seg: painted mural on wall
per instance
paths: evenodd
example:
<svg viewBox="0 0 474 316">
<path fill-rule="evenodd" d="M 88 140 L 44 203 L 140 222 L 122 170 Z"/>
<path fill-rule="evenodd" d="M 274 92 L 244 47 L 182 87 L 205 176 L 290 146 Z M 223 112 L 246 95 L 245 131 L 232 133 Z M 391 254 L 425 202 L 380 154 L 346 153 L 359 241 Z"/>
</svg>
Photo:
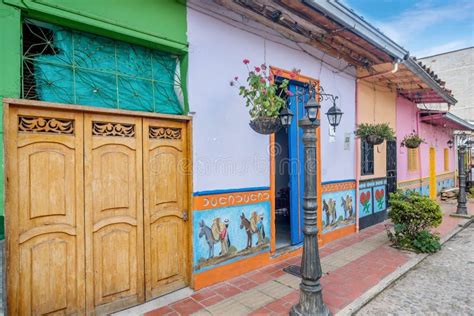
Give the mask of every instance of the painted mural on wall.
<svg viewBox="0 0 474 316">
<path fill-rule="evenodd" d="M 429 178 L 428 176 L 427 178 L 410 180 L 411 181 L 404 181 L 398 184 L 399 189 L 405 192 L 416 192 L 422 195 L 429 196 L 430 191 Z M 437 178 L 437 193 L 444 189 L 447 189 L 455 187 L 454 173 L 446 173 L 448 174 L 438 175 Z"/>
<path fill-rule="evenodd" d="M 359 209 L 359 217 L 364 217 L 368 215 L 372 214 L 372 196 L 371 192 L 372 192 L 371 188 L 367 189 L 360 189 L 359 192 L 359 204 L 360 202 Z"/>
<path fill-rule="evenodd" d="M 322 193 L 322 219 L 323 233 L 325 233 L 349 225 L 355 224 L 355 207 L 354 203 L 355 199 L 355 190 L 345 190 L 345 191 Z"/>
<path fill-rule="evenodd" d="M 247 256 L 253 255 L 270 249 L 270 202 L 266 201 L 246 205 L 218 208 L 193 212 L 193 225 L 194 229 L 193 234 L 194 269 L 196 272 L 207 270 L 216 266 L 231 262 Z"/>
<path fill-rule="evenodd" d="M 386 210 L 387 208 L 386 179 L 377 179 L 375 180 L 371 180 L 360 183 L 359 188 L 359 197 L 358 201 L 359 205 L 359 219 L 369 215 Z"/>
<path fill-rule="evenodd" d="M 385 185 L 381 186 L 377 186 L 373 188 L 374 196 L 374 212 L 378 212 L 382 211 L 386 209 L 386 189 Z"/>
</svg>

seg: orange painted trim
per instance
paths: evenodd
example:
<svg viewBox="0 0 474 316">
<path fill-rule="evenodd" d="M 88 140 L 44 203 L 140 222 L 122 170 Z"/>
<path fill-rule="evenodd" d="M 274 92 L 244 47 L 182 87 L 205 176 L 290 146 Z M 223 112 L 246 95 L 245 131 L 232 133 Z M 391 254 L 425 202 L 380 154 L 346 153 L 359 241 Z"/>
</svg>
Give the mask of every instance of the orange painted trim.
<svg viewBox="0 0 474 316">
<path fill-rule="evenodd" d="M 270 200 L 270 190 L 258 190 L 260 191 L 238 192 L 217 194 L 198 196 L 194 196 L 194 210 L 205 210 L 224 207 L 242 205 L 246 205 Z"/>
<path fill-rule="evenodd" d="M 354 181 L 350 181 L 346 182 L 335 183 L 323 184 L 322 187 L 322 191 L 323 193 L 334 192 L 350 190 L 355 190 L 356 186 L 356 182 Z"/>
<path fill-rule="evenodd" d="M 318 127 L 316 133 L 317 131 L 317 137 L 316 141 L 317 149 L 316 147 L 317 171 L 316 179 L 317 189 L 317 206 L 318 204 L 317 211 L 317 222 L 318 230 L 321 232 L 323 228 L 322 225 L 322 193 L 323 193 L 321 177 L 322 172 L 321 169 L 322 164 L 321 157 L 321 129 L 322 128 Z M 318 243 L 321 244 L 321 234 L 318 234 Z M 320 119 L 320 111 L 318 114 L 318 119 Z M 319 93 L 319 82 L 317 88 Z"/>
<path fill-rule="evenodd" d="M 275 148 L 275 135 L 271 133 L 270 138 L 270 185 L 270 221 L 271 219 L 270 228 L 271 231 L 270 250 L 272 253 L 276 250 L 276 236 L 275 213 L 275 153 L 276 155 Z"/>
<path fill-rule="evenodd" d="M 352 224 L 352 225 L 344 227 L 322 234 L 320 234 L 322 245 L 328 244 L 327 243 L 346 236 L 355 233 L 357 229 L 356 224 Z"/>
<path fill-rule="evenodd" d="M 289 80 L 293 80 L 305 83 L 315 83 L 318 88 L 318 92 L 319 90 L 319 80 L 312 78 L 311 77 L 299 74 L 296 74 L 292 71 L 287 70 L 273 66 L 270 66 L 270 71 L 272 75 L 284 78 Z"/>
<path fill-rule="evenodd" d="M 269 253 L 263 253 L 237 261 L 205 271 L 194 274 L 193 277 L 194 290 L 198 290 L 205 287 L 230 279 L 251 271 L 258 269 L 270 264 L 276 263 L 281 261 L 301 254 L 302 249 L 301 247 L 293 251 L 274 258 L 271 257 Z"/>
</svg>

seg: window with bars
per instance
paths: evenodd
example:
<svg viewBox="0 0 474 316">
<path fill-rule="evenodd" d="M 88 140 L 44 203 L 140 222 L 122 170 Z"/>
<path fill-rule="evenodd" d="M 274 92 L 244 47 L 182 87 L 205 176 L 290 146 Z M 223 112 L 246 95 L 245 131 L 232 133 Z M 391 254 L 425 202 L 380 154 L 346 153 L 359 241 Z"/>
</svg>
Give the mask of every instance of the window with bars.
<svg viewBox="0 0 474 316">
<path fill-rule="evenodd" d="M 374 147 L 373 145 L 368 143 L 365 139 L 361 139 L 361 175 L 373 175 L 374 173 Z"/>
<path fill-rule="evenodd" d="M 58 26 L 33 20 L 25 20 L 23 24 L 23 62 L 22 95 L 25 99 L 123 109 L 176 114 L 183 114 L 183 97 L 180 78 L 179 57 L 167 53 Z"/>
<path fill-rule="evenodd" d="M 419 167 L 419 161 L 418 148 L 408 148 L 407 154 L 408 160 L 408 164 L 407 162 L 409 172 L 418 171 Z"/>
</svg>

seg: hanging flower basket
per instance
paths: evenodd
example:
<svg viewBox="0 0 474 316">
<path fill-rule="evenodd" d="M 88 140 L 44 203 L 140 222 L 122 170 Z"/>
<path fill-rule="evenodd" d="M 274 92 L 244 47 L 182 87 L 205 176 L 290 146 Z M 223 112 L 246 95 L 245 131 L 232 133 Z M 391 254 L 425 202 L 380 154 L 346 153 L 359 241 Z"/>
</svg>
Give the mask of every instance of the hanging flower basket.
<svg viewBox="0 0 474 316">
<path fill-rule="evenodd" d="M 252 120 L 251 120 L 249 124 L 252 129 L 256 132 L 260 134 L 267 135 L 278 132 L 281 128 L 281 123 L 279 118 L 277 117 L 258 117 Z"/>
<path fill-rule="evenodd" d="M 370 135 L 365 138 L 367 142 L 368 143 L 372 145 L 379 145 L 383 143 L 384 139 L 384 138 L 377 135 Z"/>
<path fill-rule="evenodd" d="M 421 143 L 424 143 L 424 139 L 419 136 L 414 130 L 411 134 L 405 136 L 401 143 L 401 146 L 408 147 L 406 148 L 414 149 L 419 147 Z"/>
<path fill-rule="evenodd" d="M 244 98 L 246 107 L 249 108 L 250 120 L 249 126 L 257 133 L 266 135 L 278 132 L 282 126 L 279 115 L 282 108 L 286 107 L 286 98 L 293 94 L 288 90 L 289 80 L 278 80 L 279 72 L 272 73 L 264 63 L 259 66 L 250 67 L 248 58 L 242 61 L 246 65 L 248 74 L 244 84 L 240 82 L 238 76 L 235 76 L 229 85 L 238 87 L 240 95 Z M 292 75 L 296 76 L 296 72 Z"/>
<path fill-rule="evenodd" d="M 395 134 L 393 130 L 387 123 L 373 124 L 361 123 L 357 128 L 355 132 L 356 136 L 362 139 L 365 139 L 369 144 L 374 145 L 378 145 L 382 144 L 384 140 L 389 141 L 395 139 Z"/>
</svg>

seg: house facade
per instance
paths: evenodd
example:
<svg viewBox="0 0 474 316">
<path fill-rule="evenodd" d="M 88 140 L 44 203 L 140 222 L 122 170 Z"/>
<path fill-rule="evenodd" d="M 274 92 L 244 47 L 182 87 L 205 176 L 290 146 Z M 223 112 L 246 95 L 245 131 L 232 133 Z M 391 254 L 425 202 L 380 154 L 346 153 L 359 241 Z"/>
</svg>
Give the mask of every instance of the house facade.
<svg viewBox="0 0 474 316">
<path fill-rule="evenodd" d="M 307 81 L 316 81 L 328 92 L 339 96 L 338 103 L 344 114 L 335 134 L 331 134 L 327 118 L 322 115 L 318 146 L 318 188 L 322 193 L 319 197 L 319 221 L 322 243 L 355 231 L 355 152 L 353 132 L 355 128 L 355 70 L 343 63 L 309 46 L 310 53 L 305 52 L 293 42 L 279 38 L 277 33 L 264 25 L 250 21 L 245 25 L 234 21 L 239 15 L 210 1 L 188 2 L 188 39 L 190 43 L 189 68 L 189 99 L 192 104 L 194 137 L 193 146 L 194 169 L 193 254 L 194 286 L 199 288 L 300 252 L 300 247 L 303 240 L 301 199 L 303 191 L 302 152 L 303 146 L 296 122 L 305 115 L 303 105 L 308 100 Z M 252 67 L 266 65 L 275 76 L 290 79 L 290 90 L 295 95 L 289 98 L 290 109 L 296 114 L 292 124 L 288 130 L 283 129 L 271 136 L 257 134 L 248 126 L 249 114 L 237 89 L 228 84 L 233 77 L 245 78 L 247 69 L 241 61 L 248 59 Z M 226 229 L 230 246 L 224 245 L 208 233 L 224 222 L 228 223 Z M 246 222 L 261 222 L 263 233 L 247 233 Z M 323 101 L 321 112 L 325 113 L 332 104 Z M 301 70 L 298 76 L 290 77 L 293 69 Z M 280 256 L 274 257 L 280 248 L 287 249 Z M 205 12 L 218 12 L 219 19 Z M 344 72 L 334 73 L 346 67 Z M 272 34 L 274 38 L 264 35 Z"/>
<path fill-rule="evenodd" d="M 142 1 L 121 3 L 85 1 L 0 1 L 2 40 L 1 62 L 0 93 L 2 100 L 2 140 L 1 214 L 5 216 L 5 229 L 7 310 L 10 315 L 65 314 L 104 314 L 144 302 L 189 284 L 190 272 L 186 264 L 189 257 L 188 225 L 191 185 L 185 162 L 190 160 L 191 118 L 187 115 L 188 109 L 186 86 L 187 68 L 186 3 L 177 1 Z"/>
<path fill-rule="evenodd" d="M 303 237 L 303 146 L 297 120 L 304 117 L 311 86 L 337 97 L 336 104 L 345 114 L 334 132 L 324 115 L 333 102 L 321 100 L 320 123 L 317 133 L 317 160 L 318 222 L 320 246 L 385 219 L 388 193 L 401 167 L 389 159 L 401 151 L 399 144 L 382 144 L 372 149 L 372 165 L 362 161 L 362 141 L 353 137 L 357 123 L 388 122 L 397 132 L 397 143 L 411 125 L 398 132 L 399 116 L 408 115 L 417 102 L 455 103 L 455 99 L 401 48 L 343 5 L 332 1 L 278 1 L 267 7 L 264 1 L 140 1 L 119 5 L 86 1 L 65 3 L 7 0 L 0 3 L 3 45 L 12 49 L 0 51 L 4 76 L 0 78 L 0 96 L 3 100 L 3 151 L 2 204 L 5 217 L 7 307 L 10 314 L 45 314 L 60 311 L 67 314 L 105 314 L 145 302 L 184 287 L 198 289 L 301 253 Z M 238 90 L 229 83 L 248 74 L 242 60 L 271 73 L 275 80 L 290 80 L 288 105 L 295 115 L 290 127 L 269 136 L 255 133 L 248 125 L 250 117 Z M 440 135 L 419 129 L 431 146 L 441 145 L 450 132 Z M 428 120 L 418 109 L 414 120 Z M 455 166 L 451 159 L 447 171 L 439 171 L 441 176 Z M 409 79 L 419 85 L 403 85 Z"/>
</svg>

